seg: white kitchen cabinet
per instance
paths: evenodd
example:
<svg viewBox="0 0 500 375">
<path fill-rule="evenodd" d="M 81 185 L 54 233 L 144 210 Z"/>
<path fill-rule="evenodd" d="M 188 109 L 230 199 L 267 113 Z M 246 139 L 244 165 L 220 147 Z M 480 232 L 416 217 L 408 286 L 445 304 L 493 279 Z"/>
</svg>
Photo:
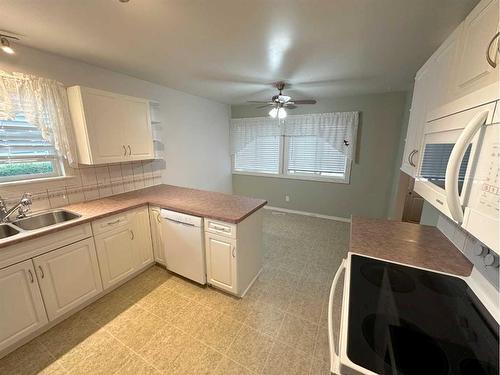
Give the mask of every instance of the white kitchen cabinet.
<svg viewBox="0 0 500 375">
<path fill-rule="evenodd" d="M 151 233 L 152 241 L 154 256 L 155 261 L 161 264 L 166 266 L 165 255 L 165 236 L 163 228 L 163 220 L 162 220 L 159 207 L 150 207 L 150 217 Z"/>
<path fill-rule="evenodd" d="M 262 268 L 262 221 L 263 215 L 261 208 L 237 224 L 228 223 L 216 220 L 204 219 L 206 261 L 207 281 L 210 285 L 224 290 L 238 296 L 243 296 L 256 279 Z"/>
<path fill-rule="evenodd" d="M 97 164 L 154 159 L 154 152 L 149 105 L 149 100 L 137 98 L 79 86 L 72 86 L 67 89 L 71 116 L 76 138 L 79 161 L 82 164 Z"/>
<path fill-rule="evenodd" d="M 457 65 L 457 71 L 455 92 L 455 96 L 458 98 L 498 81 L 499 77 L 498 58 L 498 37 L 497 33 L 499 28 L 499 0 L 483 0 L 477 5 L 467 17 L 463 24 L 463 31 L 460 43 Z M 494 68 L 487 60 L 487 54 L 498 64 Z"/>
<path fill-rule="evenodd" d="M 131 218 L 133 247 L 137 263 L 136 265 L 139 269 L 154 262 L 154 258 L 152 246 L 151 233 L 149 217 L 149 212 L 147 208 L 144 208 L 139 210 L 135 210 L 131 212 L 132 218 Z"/>
<path fill-rule="evenodd" d="M 130 226 L 126 225 L 111 230 L 95 236 L 95 243 L 101 272 L 103 287 L 106 289 L 113 285 L 118 283 L 136 271 L 136 257 L 134 253 L 132 238 L 132 233 Z"/>
<path fill-rule="evenodd" d="M 205 238 L 205 242 L 207 269 L 207 275 L 208 283 L 212 285 L 232 293 L 237 293 L 237 269 L 236 240 L 216 234 L 206 232 Z"/>
<path fill-rule="evenodd" d="M 48 322 L 42 298 L 37 281 L 32 261 L 27 260 L 6 268 L 0 269 L 0 351 L 6 348 L 40 328 Z"/>
<path fill-rule="evenodd" d="M 38 280 L 49 319 L 53 320 L 83 303 L 93 297 L 99 294 L 102 290 L 101 278 L 93 238 L 84 240 L 44 254 L 33 259 L 37 275 Z"/>
<path fill-rule="evenodd" d="M 150 231 L 149 216 L 147 207 L 140 208 L 94 221 L 92 225 L 95 236 L 95 241 L 98 259 L 101 272 L 103 287 L 106 289 L 120 282 L 136 272 L 154 262 Z"/>
</svg>

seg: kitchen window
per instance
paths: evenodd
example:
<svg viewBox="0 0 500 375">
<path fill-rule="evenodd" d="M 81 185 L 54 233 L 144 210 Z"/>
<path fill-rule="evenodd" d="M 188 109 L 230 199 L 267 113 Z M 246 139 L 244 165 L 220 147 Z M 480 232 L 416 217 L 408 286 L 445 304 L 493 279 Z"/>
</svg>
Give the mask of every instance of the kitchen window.
<svg viewBox="0 0 500 375">
<path fill-rule="evenodd" d="M 54 146 L 48 141 L 43 139 L 41 131 L 33 125 L 28 122 L 23 114 L 18 113 L 14 119 L 10 120 L 0 120 L 0 182 L 6 182 L 22 180 L 54 177 L 61 176 L 63 171 L 61 165 L 61 161 L 58 156 Z"/>
<path fill-rule="evenodd" d="M 279 122 L 267 118 L 233 119 L 231 126 L 231 139 L 233 170 L 233 174 L 255 175 L 294 179 L 349 183 L 351 162 L 357 127 L 357 112 L 290 116 L 292 118 Z M 354 113 L 356 116 L 346 116 Z"/>
</svg>

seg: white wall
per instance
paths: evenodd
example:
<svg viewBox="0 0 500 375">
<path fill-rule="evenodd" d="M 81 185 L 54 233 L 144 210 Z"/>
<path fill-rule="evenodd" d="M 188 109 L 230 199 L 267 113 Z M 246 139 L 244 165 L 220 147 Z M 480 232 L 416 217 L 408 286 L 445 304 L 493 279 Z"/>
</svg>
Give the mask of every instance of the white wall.
<svg viewBox="0 0 500 375">
<path fill-rule="evenodd" d="M 0 69 L 29 73 L 58 80 L 68 86 L 76 84 L 123 94 L 153 99 L 160 102 L 161 118 L 163 125 L 163 141 L 165 148 L 166 169 L 163 175 L 162 181 L 169 184 L 225 192 L 232 192 L 231 171 L 229 152 L 229 128 L 230 106 L 188 94 L 159 85 L 78 61 L 38 50 L 17 45 L 15 56 L 0 55 Z"/>
</svg>

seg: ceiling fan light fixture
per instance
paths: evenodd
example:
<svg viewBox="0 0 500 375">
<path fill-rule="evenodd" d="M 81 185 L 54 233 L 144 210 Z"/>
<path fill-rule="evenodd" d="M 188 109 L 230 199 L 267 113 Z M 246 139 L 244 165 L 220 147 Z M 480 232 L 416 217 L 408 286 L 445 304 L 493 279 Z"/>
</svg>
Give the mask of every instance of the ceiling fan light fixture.
<svg viewBox="0 0 500 375">
<path fill-rule="evenodd" d="M 273 108 L 269 111 L 269 116 L 273 118 L 276 118 L 278 116 L 278 112 L 279 112 L 277 108 L 275 107 Z"/>
<path fill-rule="evenodd" d="M 4 37 L 0 37 L 1 49 L 6 53 L 11 55 L 15 53 L 14 49 L 10 46 L 10 43 L 8 39 Z"/>
<path fill-rule="evenodd" d="M 287 113 L 285 109 L 282 107 L 280 107 L 277 112 L 277 115 L 279 119 L 283 119 L 287 117 Z"/>
</svg>

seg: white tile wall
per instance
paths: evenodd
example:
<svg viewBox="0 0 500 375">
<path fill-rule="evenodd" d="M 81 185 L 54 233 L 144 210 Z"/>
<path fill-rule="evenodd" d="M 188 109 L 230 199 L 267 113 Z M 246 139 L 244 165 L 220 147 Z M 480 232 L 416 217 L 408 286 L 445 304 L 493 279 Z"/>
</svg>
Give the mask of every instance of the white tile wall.
<svg viewBox="0 0 500 375">
<path fill-rule="evenodd" d="M 110 196 L 142 188 L 160 184 L 165 164 L 164 160 L 154 160 L 98 166 L 81 166 L 76 169 L 67 167 L 67 174 L 72 177 L 58 182 L 33 183 L 4 187 L 0 187 L 0 197 L 4 198 L 8 205 L 17 202 L 23 192 L 27 191 L 33 193 L 33 203 L 32 210 L 37 211 L 61 207 L 67 205 Z"/>
</svg>

